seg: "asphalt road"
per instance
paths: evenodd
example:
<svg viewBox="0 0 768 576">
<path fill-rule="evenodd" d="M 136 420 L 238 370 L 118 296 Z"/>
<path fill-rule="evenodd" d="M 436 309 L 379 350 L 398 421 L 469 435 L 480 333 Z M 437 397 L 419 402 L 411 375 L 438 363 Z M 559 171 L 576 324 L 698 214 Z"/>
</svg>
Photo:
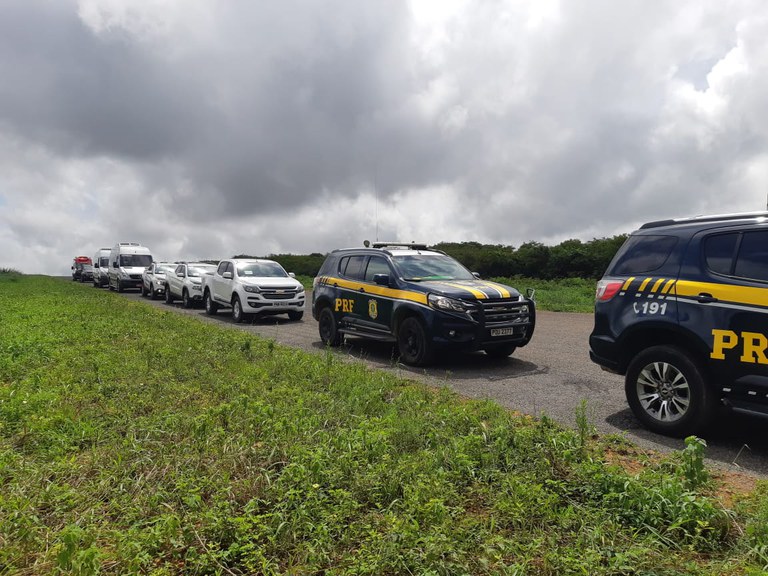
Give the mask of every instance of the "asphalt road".
<svg viewBox="0 0 768 576">
<path fill-rule="evenodd" d="M 535 334 L 530 344 L 518 350 L 508 359 L 492 360 L 480 352 L 440 358 L 434 366 L 426 369 L 416 369 L 397 363 L 392 345 L 350 338 L 335 352 L 352 360 L 362 361 L 373 367 L 435 386 L 445 386 L 468 398 L 490 398 L 511 409 L 536 416 L 544 414 L 564 425 L 575 427 L 577 406 L 585 399 L 590 422 L 601 434 L 621 434 L 641 448 L 663 452 L 684 447 L 684 441 L 654 434 L 642 428 L 626 405 L 621 377 L 604 372 L 588 359 L 588 339 L 593 320 L 590 314 L 538 312 Z M 768 420 L 723 414 L 718 418 L 713 430 L 707 436 L 707 460 L 717 467 L 768 478 Z M 238 325 L 233 323 L 228 310 L 222 310 L 215 317 L 207 316 L 202 309 L 184 310 L 179 303 L 170 306 L 159 300 L 144 299 L 136 292 L 124 292 L 125 297 L 198 318 L 203 321 L 232 327 L 273 339 L 279 343 L 323 354 L 316 323 L 309 311 L 301 322 L 291 322 L 283 315 Z"/>
</svg>

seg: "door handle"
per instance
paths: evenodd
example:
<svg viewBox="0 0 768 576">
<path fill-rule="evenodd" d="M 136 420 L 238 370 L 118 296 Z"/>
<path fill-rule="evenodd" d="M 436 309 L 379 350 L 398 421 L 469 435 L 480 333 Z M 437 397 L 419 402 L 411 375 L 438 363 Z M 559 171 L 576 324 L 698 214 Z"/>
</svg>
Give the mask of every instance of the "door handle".
<svg viewBox="0 0 768 576">
<path fill-rule="evenodd" d="M 709 303 L 716 302 L 719 300 L 711 295 L 712 294 L 706 293 L 700 293 L 696 298 L 697 301 L 701 303 Z"/>
</svg>

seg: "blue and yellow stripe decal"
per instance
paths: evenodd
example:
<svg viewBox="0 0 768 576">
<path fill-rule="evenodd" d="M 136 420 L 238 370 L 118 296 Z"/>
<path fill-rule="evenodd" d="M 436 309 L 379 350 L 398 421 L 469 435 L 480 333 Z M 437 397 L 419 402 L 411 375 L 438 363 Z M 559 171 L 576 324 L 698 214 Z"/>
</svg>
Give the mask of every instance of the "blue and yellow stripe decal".
<svg viewBox="0 0 768 576">
<path fill-rule="evenodd" d="M 427 305 L 427 294 L 420 292 L 395 289 L 377 285 L 348 280 L 335 277 L 326 276 L 318 278 L 318 284 L 323 285 L 333 285 L 352 290 L 357 290 L 364 289 L 366 294 L 374 294 L 379 296 L 411 301 L 422 304 Z"/>
<path fill-rule="evenodd" d="M 640 282 L 633 294 L 638 298 L 644 296 L 651 298 L 655 297 L 662 299 L 675 294 L 674 289 L 676 285 L 677 281 L 673 279 L 647 277 L 643 278 L 629 277 L 622 286 L 620 293 L 622 296 L 627 294 L 635 281 Z"/>
<path fill-rule="evenodd" d="M 764 288 L 751 286 L 742 286 L 730 284 L 647 277 L 643 278 L 631 277 L 624 282 L 620 291 L 620 295 L 632 294 L 638 298 L 642 297 L 663 299 L 668 298 L 678 298 L 684 300 L 692 300 L 702 294 L 709 294 L 717 300 L 721 305 L 737 305 L 759 307 L 768 309 L 768 287 Z"/>
<path fill-rule="evenodd" d="M 324 276 L 317 279 L 319 285 L 333 285 L 352 290 L 358 290 L 363 289 L 367 293 L 395 299 L 402 299 L 420 303 L 427 304 L 427 293 L 418 291 L 394 289 L 387 287 L 329 276 Z M 510 298 L 511 294 L 508 288 L 498 283 L 487 281 L 479 281 L 468 283 L 445 281 L 431 280 L 427 283 L 438 286 L 442 285 L 447 288 L 463 290 L 472 295 L 478 300 L 482 300 L 494 298 Z"/>
<path fill-rule="evenodd" d="M 509 290 L 501 284 L 487 281 L 476 281 L 469 283 L 456 282 L 439 280 L 428 280 L 429 284 L 443 285 L 451 288 L 464 290 L 474 295 L 476 299 L 480 300 L 492 298 L 507 298 L 511 297 Z"/>
<path fill-rule="evenodd" d="M 768 287 L 764 288 L 715 283 L 688 281 L 681 280 L 676 283 L 676 292 L 679 297 L 684 298 L 695 297 L 702 293 L 710 294 L 715 298 L 726 303 L 746 305 L 764 307 L 768 308 Z"/>
</svg>

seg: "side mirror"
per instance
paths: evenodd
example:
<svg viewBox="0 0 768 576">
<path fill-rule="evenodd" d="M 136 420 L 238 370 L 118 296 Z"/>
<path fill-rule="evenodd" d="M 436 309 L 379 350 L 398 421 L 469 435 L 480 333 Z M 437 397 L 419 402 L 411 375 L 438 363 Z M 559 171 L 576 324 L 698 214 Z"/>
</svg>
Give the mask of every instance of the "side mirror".
<svg viewBox="0 0 768 576">
<path fill-rule="evenodd" d="M 96 263 L 92 266 L 96 269 L 97 268 L 99 268 L 99 264 L 97 263 Z"/>
<path fill-rule="evenodd" d="M 181 272 L 176 273 L 176 276 L 180 278 L 184 278 L 185 275 L 183 271 Z"/>
<path fill-rule="evenodd" d="M 295 273 L 291 272 L 288 273 L 288 274 L 291 278 L 295 278 Z"/>
<path fill-rule="evenodd" d="M 535 289 L 530 288 L 526 288 L 526 295 L 528 299 L 535 302 Z"/>
<path fill-rule="evenodd" d="M 112 267 L 114 268 L 118 268 L 119 267 L 117 262 L 116 261 L 112 263 Z"/>
<path fill-rule="evenodd" d="M 376 274 L 373 276 L 373 280 L 375 284 L 385 286 L 389 286 L 390 282 L 390 279 L 388 274 Z"/>
<path fill-rule="evenodd" d="M 233 277 L 232 272 L 227 271 L 222 274 L 222 277 L 226 279 L 232 279 Z"/>
<path fill-rule="evenodd" d="M 472 272 L 472 274 L 476 279 L 480 279 L 480 274 L 477 272 Z"/>
</svg>

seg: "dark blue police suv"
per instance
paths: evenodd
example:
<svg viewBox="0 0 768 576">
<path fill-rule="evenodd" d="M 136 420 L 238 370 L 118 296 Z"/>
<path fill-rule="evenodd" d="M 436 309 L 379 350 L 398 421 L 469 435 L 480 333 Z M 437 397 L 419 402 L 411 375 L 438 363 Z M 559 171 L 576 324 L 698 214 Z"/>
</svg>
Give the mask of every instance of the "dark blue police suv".
<svg viewBox="0 0 768 576">
<path fill-rule="evenodd" d="M 589 339 L 591 359 L 605 369 L 625 376 L 625 390 L 628 403 L 636 417 L 648 428 L 663 435 L 682 436 L 705 430 L 721 405 L 742 413 L 768 416 L 768 212 L 686 218 L 647 223 L 631 235 L 617 253 L 597 287 L 594 329 Z"/>
<path fill-rule="evenodd" d="M 524 297 L 514 288 L 497 283 L 482 280 L 448 255 L 421 244 L 376 243 L 366 247 L 335 250 L 328 255 L 314 281 L 312 315 L 319 323 L 320 338 L 326 345 L 338 347 L 344 334 L 378 340 L 396 342 L 401 360 L 409 365 L 426 365 L 432 361 L 435 351 L 440 349 L 483 350 L 491 357 L 508 357 L 516 348 L 527 345 L 533 335 L 535 324 L 535 306 L 532 293 Z"/>
</svg>

